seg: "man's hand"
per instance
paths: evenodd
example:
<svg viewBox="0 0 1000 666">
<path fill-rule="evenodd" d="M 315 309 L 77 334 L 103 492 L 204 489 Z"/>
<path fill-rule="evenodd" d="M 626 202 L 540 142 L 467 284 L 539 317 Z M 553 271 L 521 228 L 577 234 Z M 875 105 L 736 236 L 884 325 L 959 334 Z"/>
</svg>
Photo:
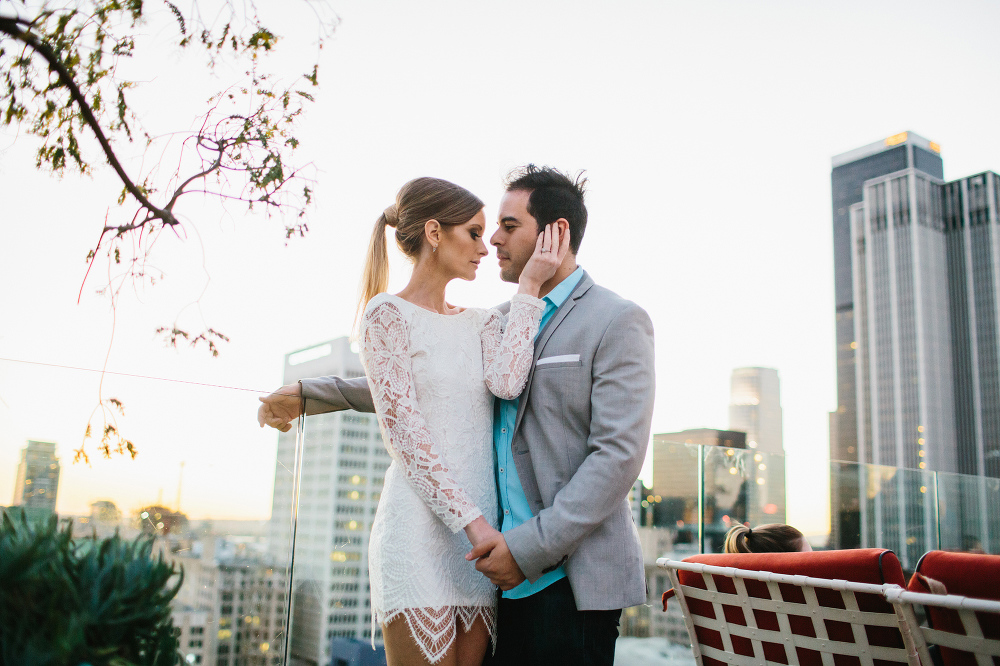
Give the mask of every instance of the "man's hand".
<svg viewBox="0 0 1000 666">
<path fill-rule="evenodd" d="M 475 567 L 480 572 L 490 579 L 493 584 L 505 591 L 512 589 L 525 580 L 525 576 L 511 554 L 502 533 L 497 533 L 496 535 L 483 541 L 474 547 L 466 556 L 467 561 L 477 560 Z"/>
<path fill-rule="evenodd" d="M 277 429 L 282 432 L 286 432 L 292 428 L 291 423 L 301 415 L 301 386 L 298 382 L 282 387 L 268 396 L 258 398 L 262 403 L 258 410 L 258 422 L 260 427 L 269 426 Z"/>
</svg>

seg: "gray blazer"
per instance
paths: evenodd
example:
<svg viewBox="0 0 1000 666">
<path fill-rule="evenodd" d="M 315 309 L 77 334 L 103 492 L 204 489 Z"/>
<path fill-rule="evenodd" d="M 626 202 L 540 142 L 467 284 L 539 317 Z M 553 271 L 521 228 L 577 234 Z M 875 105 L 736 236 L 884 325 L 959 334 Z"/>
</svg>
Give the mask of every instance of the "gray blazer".
<svg viewBox="0 0 1000 666">
<path fill-rule="evenodd" d="M 652 323 L 644 309 L 595 284 L 587 273 L 538 336 L 528 385 L 520 397 L 512 445 L 516 469 L 535 517 L 504 535 L 508 545 L 523 573 L 532 581 L 563 563 L 579 610 L 610 610 L 641 604 L 647 600 L 641 548 L 627 497 L 643 465 L 650 432 L 654 393 L 654 349 Z M 374 412 L 366 378 L 344 380 L 334 376 L 302 380 L 307 415 L 343 409 Z"/>
</svg>

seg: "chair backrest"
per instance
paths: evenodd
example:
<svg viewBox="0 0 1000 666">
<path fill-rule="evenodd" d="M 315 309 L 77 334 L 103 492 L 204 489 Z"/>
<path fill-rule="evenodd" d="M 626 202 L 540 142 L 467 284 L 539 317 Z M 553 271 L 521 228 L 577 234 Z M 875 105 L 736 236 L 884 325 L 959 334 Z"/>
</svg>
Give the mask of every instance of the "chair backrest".
<svg viewBox="0 0 1000 666">
<path fill-rule="evenodd" d="M 696 659 L 701 666 L 768 664 L 785 664 L 797 666 L 887 666 L 891 664 L 918 664 L 916 655 L 906 649 L 895 612 L 884 596 L 884 590 L 902 583 L 903 577 L 896 555 L 878 548 L 850 551 L 695 556 L 679 562 L 663 558 L 656 563 L 667 571 L 684 614 Z M 860 580 L 844 580 L 844 573 Z"/>
<path fill-rule="evenodd" d="M 898 615 L 905 624 L 904 637 L 910 650 L 918 654 L 923 664 L 929 666 L 933 663 L 928 647 L 934 645 L 939 646 L 943 664 L 989 666 L 1000 666 L 1000 601 L 974 598 L 958 595 L 945 595 L 911 592 L 894 588 L 886 591 L 886 597 L 894 606 Z M 935 614 L 950 619 L 947 627 L 919 625 L 913 606 L 924 606 L 930 616 Z"/>
<path fill-rule="evenodd" d="M 1000 601 L 1000 555 L 981 554 L 935 550 L 925 553 L 918 562 L 915 574 L 910 580 L 905 589 L 912 592 L 926 593 L 930 591 L 917 574 L 934 579 L 944 584 L 948 594 Z"/>
<path fill-rule="evenodd" d="M 920 594 L 932 592 L 926 580 L 930 578 L 943 584 L 949 597 L 956 595 L 1000 602 L 1000 555 L 993 555 L 940 551 L 930 551 L 922 557 L 907 587 L 908 591 Z M 981 662 L 972 651 L 956 649 L 950 639 L 940 642 L 929 639 L 932 631 L 935 636 L 945 633 L 961 636 L 969 636 L 969 621 L 976 620 L 978 634 L 990 640 L 1000 639 L 1000 615 L 985 613 L 980 613 L 974 616 L 963 616 L 961 612 L 947 605 L 928 603 L 926 607 L 928 626 L 923 632 L 930 643 L 939 645 L 941 658 L 944 666 L 964 666 Z M 995 663 L 1000 666 L 1000 659 L 994 659 Z M 937 600 L 947 597 L 936 595 Z M 960 639 L 959 643 L 969 645 Z"/>
</svg>

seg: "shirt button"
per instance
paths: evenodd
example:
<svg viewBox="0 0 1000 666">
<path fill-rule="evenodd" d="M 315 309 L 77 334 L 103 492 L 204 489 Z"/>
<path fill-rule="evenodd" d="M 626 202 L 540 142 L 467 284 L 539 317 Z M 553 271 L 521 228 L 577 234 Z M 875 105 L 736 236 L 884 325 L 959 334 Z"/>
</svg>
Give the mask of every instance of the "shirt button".
<svg viewBox="0 0 1000 666">
<path fill-rule="evenodd" d="M 502 428 L 501 432 L 506 434 L 507 430 L 506 428 Z"/>
<path fill-rule="evenodd" d="M 509 510 L 505 510 L 504 513 L 505 515 L 509 515 Z"/>
<path fill-rule="evenodd" d="M 500 468 L 499 471 L 500 473 L 504 473 L 504 468 Z"/>
</svg>

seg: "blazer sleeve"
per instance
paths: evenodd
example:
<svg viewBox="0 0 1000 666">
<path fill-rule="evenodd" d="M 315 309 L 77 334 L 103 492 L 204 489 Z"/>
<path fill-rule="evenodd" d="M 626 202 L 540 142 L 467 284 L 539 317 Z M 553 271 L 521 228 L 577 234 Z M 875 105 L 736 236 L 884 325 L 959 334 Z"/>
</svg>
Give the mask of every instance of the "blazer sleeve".
<svg viewBox="0 0 1000 666">
<path fill-rule="evenodd" d="M 532 581 L 565 562 L 587 536 L 623 504 L 641 470 L 649 440 L 655 387 L 653 329 L 649 315 L 637 305 L 631 304 L 612 320 L 604 334 L 594 357 L 591 396 L 591 417 L 587 456 L 565 486 L 558 491 L 551 506 L 545 508 L 529 520 L 504 535 L 511 553 L 527 578 Z"/>
<path fill-rule="evenodd" d="M 302 394 L 305 399 L 305 415 L 312 415 L 347 410 L 371 413 L 375 412 L 368 380 L 365 376 L 349 379 L 345 379 L 335 376 L 326 376 L 300 380 Z"/>
</svg>

